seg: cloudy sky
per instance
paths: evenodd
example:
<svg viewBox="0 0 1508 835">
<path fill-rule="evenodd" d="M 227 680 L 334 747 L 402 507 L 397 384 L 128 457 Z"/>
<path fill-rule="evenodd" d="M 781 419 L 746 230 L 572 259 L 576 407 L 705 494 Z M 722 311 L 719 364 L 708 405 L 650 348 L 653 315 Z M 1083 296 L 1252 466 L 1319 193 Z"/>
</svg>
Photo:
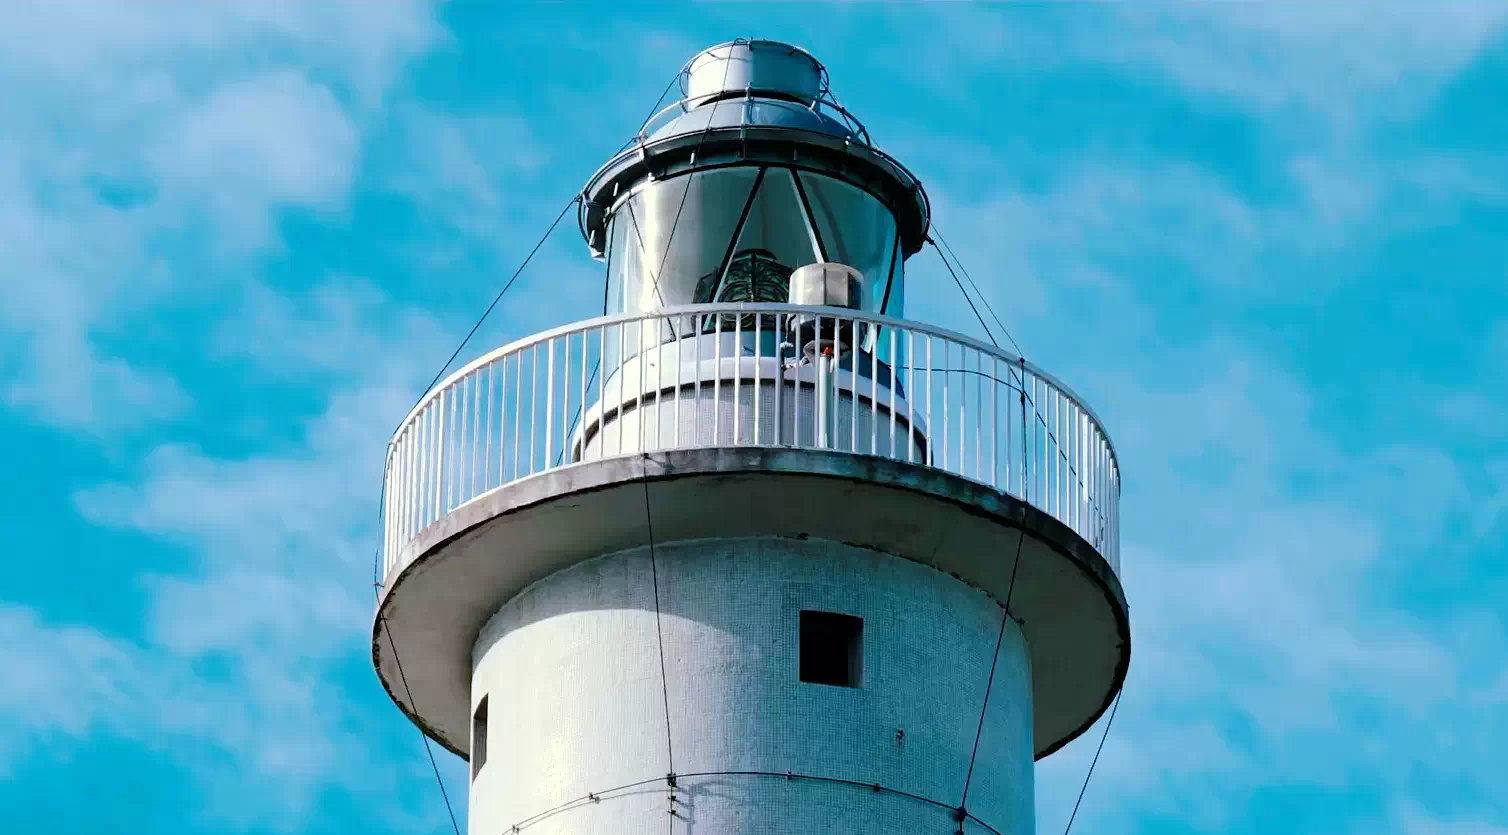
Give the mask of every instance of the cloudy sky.
<svg viewBox="0 0 1508 835">
<path fill-rule="evenodd" d="M 741 35 L 788 39 L 827 63 L 838 96 L 929 185 L 939 227 L 1033 360 L 1071 383 L 1105 419 L 1122 455 L 1124 581 L 1132 608 L 1134 655 L 1124 702 L 1074 830 L 1086 833 L 1508 833 L 1508 632 L 1508 267 L 1508 5 L 1105 7 L 869 6 L 404 5 L 386 0 L 359 4 L 13 3 L 0 29 L 0 431 L 6 453 L 0 520 L 10 559 L 0 590 L 0 826 L 6 833 L 439 833 L 450 826 L 417 734 L 383 695 L 366 657 L 379 478 L 386 435 L 564 203 L 640 122 L 670 77 L 697 48 Z M 462 356 L 596 312 L 600 273 L 565 224 Z M 1038 829 L 1061 833 L 1099 729 L 1038 767 Z M 910 316 L 981 333 L 930 249 L 910 263 Z M 464 797 L 464 766 L 441 753 L 452 800 Z"/>
</svg>

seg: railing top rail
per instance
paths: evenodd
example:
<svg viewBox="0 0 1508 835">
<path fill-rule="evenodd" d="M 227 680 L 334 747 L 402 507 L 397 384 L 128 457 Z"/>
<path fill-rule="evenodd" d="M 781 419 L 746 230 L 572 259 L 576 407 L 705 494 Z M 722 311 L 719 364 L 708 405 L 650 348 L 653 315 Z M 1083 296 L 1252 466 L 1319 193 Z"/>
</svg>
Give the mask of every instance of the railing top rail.
<svg viewBox="0 0 1508 835">
<path fill-rule="evenodd" d="M 838 317 L 917 333 L 948 340 L 993 356 L 1016 368 L 1023 368 L 1051 385 L 1078 405 L 1098 427 L 1115 461 L 1119 456 L 1104 423 L 1083 398 L 1054 376 L 1015 353 L 958 332 L 910 320 L 836 307 L 741 302 L 731 303 L 680 305 L 638 312 L 616 314 L 578 321 L 531 334 L 484 354 L 464 365 L 432 387 L 403 419 L 394 434 L 395 441 L 439 393 L 475 371 L 498 359 L 562 336 L 622 324 L 680 316 L 734 314 L 795 314 Z"/>
</svg>

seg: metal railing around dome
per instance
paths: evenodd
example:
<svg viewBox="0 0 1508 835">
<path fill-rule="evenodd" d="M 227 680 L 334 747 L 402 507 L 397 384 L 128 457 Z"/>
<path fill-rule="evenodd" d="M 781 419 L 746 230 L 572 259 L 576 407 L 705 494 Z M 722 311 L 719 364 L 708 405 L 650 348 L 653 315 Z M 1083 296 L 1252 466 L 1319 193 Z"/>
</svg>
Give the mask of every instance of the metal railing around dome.
<svg viewBox="0 0 1508 835">
<path fill-rule="evenodd" d="M 407 544 L 429 525 L 487 492 L 551 470 L 595 460 L 653 451 L 722 446 L 777 446 L 887 457 L 956 474 L 1026 501 L 1064 523 L 1096 548 L 1119 573 L 1119 473 L 1112 443 L 1091 410 L 1056 380 L 1016 355 L 962 335 L 912 322 L 842 309 L 773 304 L 701 305 L 598 318 L 539 333 L 489 353 L 457 371 L 434 388 L 401 423 L 389 448 L 384 487 L 382 573 L 385 582 Z"/>
</svg>

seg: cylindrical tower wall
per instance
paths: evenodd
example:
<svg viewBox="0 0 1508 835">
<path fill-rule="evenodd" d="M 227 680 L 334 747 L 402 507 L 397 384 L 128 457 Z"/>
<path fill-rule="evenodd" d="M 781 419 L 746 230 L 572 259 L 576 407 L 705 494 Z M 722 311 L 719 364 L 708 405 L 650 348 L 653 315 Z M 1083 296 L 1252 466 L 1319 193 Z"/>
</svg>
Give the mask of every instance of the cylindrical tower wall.
<svg viewBox="0 0 1508 835">
<path fill-rule="evenodd" d="M 472 710 L 485 703 L 485 760 L 474 770 L 470 832 L 487 835 L 513 831 L 621 833 L 658 832 L 674 807 L 671 831 L 715 833 L 955 833 L 954 811 L 964 790 L 992 663 L 996 665 L 966 807 L 1004 834 L 1033 832 L 1033 766 L 1031 682 L 1025 637 L 1010 621 L 995 659 L 1003 609 L 984 593 L 927 565 L 828 541 L 764 538 L 695 541 L 658 547 L 617 553 L 572 566 L 531 586 L 502 607 L 483 629 L 474 647 Z M 802 680 L 830 675 L 834 635 L 852 651 L 836 685 Z M 780 508 L 727 508 L 726 512 L 778 513 Z M 805 780 L 802 776 L 854 781 L 860 786 Z M 592 792 L 598 799 L 557 808 Z M 680 776 L 673 791 L 664 778 L 672 770 Z M 963 831 L 986 831 L 970 820 Z M 816 627 L 840 621 L 838 632 Z"/>
<path fill-rule="evenodd" d="M 751 379 L 708 381 L 699 386 L 685 385 L 627 401 L 589 434 L 583 455 L 586 460 L 672 447 L 781 444 L 918 460 L 926 459 L 926 438 L 917 430 L 908 440 L 909 420 L 902 412 L 892 424 L 884 396 L 873 401 L 866 381 L 856 396 L 850 391 L 848 374 L 839 376 L 837 393 L 820 380 L 776 384 L 765 380 L 756 385 Z"/>
<path fill-rule="evenodd" d="M 604 349 L 605 365 L 616 370 L 608 372 L 603 397 L 572 440 L 574 460 L 589 460 L 656 449 L 727 445 L 778 444 L 889 456 L 908 461 L 926 461 L 928 445 L 925 422 L 913 413 L 908 397 L 892 372 L 888 344 L 863 331 L 857 337 L 862 344 L 877 342 L 883 360 L 863 351 L 845 352 L 836 360 L 796 360 L 792 346 L 776 347 L 786 336 L 766 324 L 757 341 L 748 323 L 742 333 L 692 335 L 657 345 L 637 354 L 631 341 L 621 351 L 613 344 Z"/>
</svg>

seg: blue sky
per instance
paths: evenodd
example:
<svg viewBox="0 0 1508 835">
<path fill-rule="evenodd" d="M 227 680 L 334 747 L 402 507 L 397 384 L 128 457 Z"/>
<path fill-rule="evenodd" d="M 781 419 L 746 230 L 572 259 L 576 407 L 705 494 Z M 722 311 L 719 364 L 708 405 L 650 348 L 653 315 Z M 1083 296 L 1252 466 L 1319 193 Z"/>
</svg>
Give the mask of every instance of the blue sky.
<svg viewBox="0 0 1508 835">
<path fill-rule="evenodd" d="M 1106 420 L 1123 457 L 1123 569 L 1136 638 L 1127 694 L 1074 831 L 1089 833 L 1508 833 L 1508 637 L 1501 620 L 1508 595 L 1508 108 L 1508 5 L 871 6 L 407 5 L 97 3 L 13 6 L 0 39 L 0 430 L 9 457 L 0 488 L 0 530 L 11 550 L 0 599 L 0 829 L 20 833 L 430 833 L 449 829 L 417 735 L 385 698 L 366 660 L 377 493 L 385 436 L 557 211 L 644 117 L 667 80 L 697 48 L 742 35 L 806 45 L 828 65 L 838 96 L 929 185 L 939 226 L 1033 360 L 1071 383 Z M 565 224 L 462 357 L 547 326 L 591 315 L 600 303 L 599 273 Z M 1061 832 L 1099 729 L 1038 766 L 1039 830 Z M 980 333 L 931 250 L 911 260 L 910 316 Z M 441 755 L 452 798 L 464 798 L 464 766 Z"/>
</svg>

